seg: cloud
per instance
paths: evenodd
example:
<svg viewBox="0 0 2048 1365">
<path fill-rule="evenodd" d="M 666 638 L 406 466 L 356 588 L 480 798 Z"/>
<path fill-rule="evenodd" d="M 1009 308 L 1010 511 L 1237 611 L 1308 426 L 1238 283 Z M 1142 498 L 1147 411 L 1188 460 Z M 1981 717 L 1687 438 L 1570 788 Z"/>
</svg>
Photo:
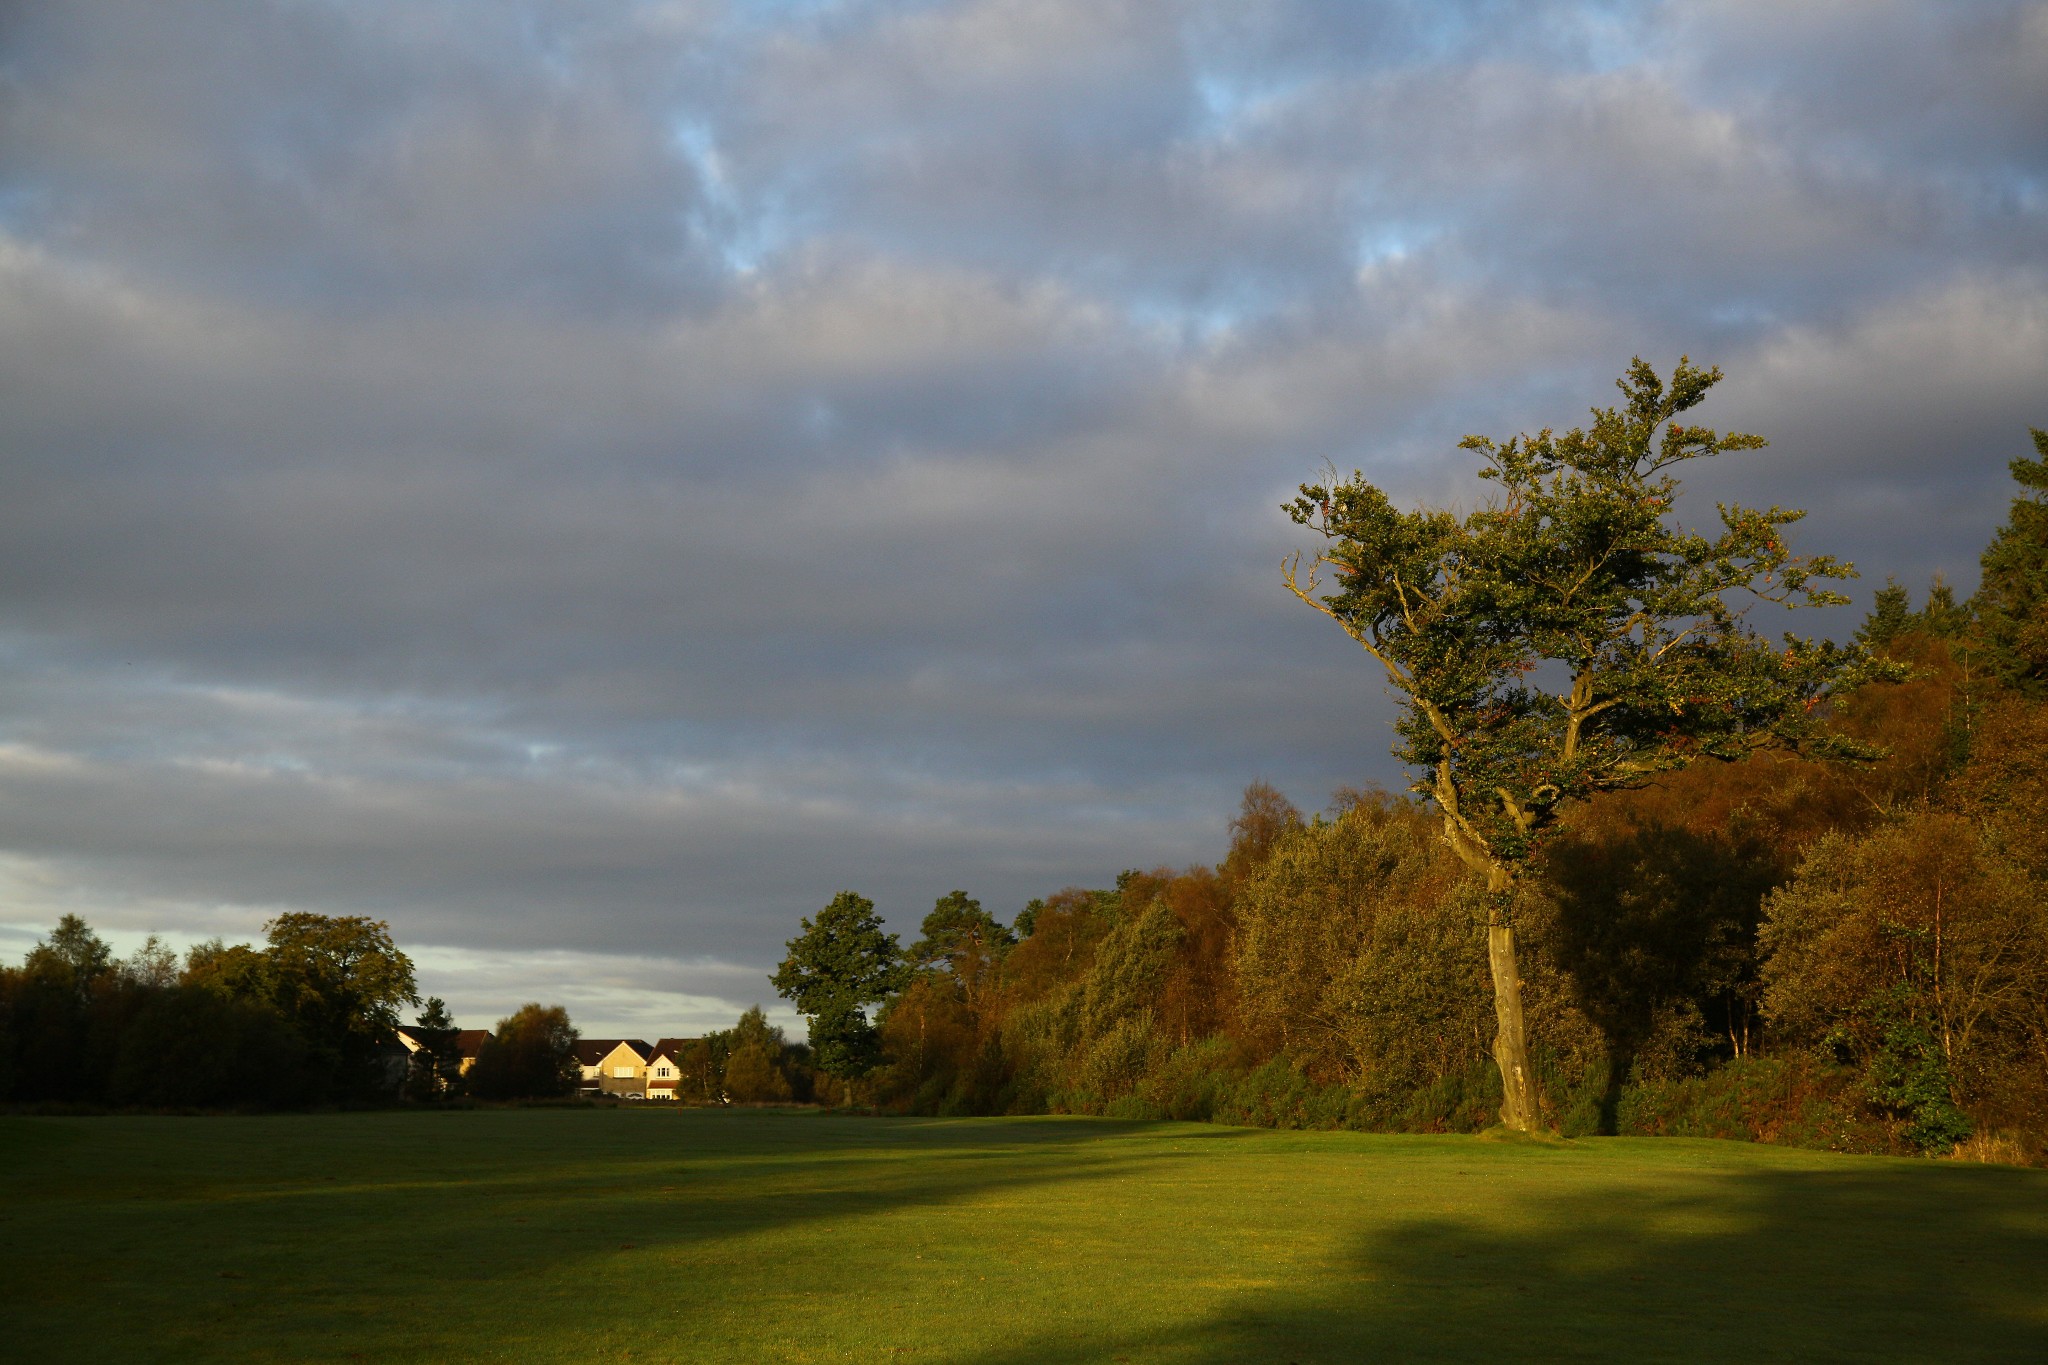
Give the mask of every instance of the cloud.
<svg viewBox="0 0 2048 1365">
<path fill-rule="evenodd" d="M 1403 499 L 1457 504 L 1477 495 L 1458 437 L 1577 422 L 1632 354 L 1725 365 L 1707 419 L 1774 442 L 1697 480 L 1699 496 L 1811 506 L 1801 541 L 1915 581 L 1938 568 L 1963 583 L 2005 500 L 2003 467 L 2046 392 L 2042 104 L 2048 7 L 1170 3 L 286 5 L 45 8 L 12 19 L 0 51 L 0 841 L 18 876 L 11 939 L 69 907 L 120 933 L 249 934 L 280 907 L 374 913 L 468 984 L 462 1009 L 489 1017 L 588 969 L 587 1026 L 618 1033 L 755 999 L 717 972 L 765 973 L 800 916 L 850 885 L 910 932 L 931 898 L 960 885 L 1004 912 L 1070 882 L 1105 885 L 1121 867 L 1218 858 L 1238 789 L 1263 775 L 1313 807 L 1339 781 L 1402 781 L 1387 755 L 1387 699 L 1356 650 L 1282 591 L 1276 565 L 1297 536 L 1276 506 L 1325 462 L 1364 469 Z"/>
</svg>

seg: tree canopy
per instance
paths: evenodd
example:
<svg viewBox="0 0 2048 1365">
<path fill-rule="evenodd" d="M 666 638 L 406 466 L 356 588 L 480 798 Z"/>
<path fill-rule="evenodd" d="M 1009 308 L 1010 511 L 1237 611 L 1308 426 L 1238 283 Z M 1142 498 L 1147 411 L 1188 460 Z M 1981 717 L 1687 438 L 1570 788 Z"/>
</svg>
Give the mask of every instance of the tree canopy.
<svg viewBox="0 0 2048 1365">
<path fill-rule="evenodd" d="M 1681 359 L 1668 384 L 1638 358 L 1617 383 L 1626 402 L 1594 411 L 1590 427 L 1497 440 L 1469 435 L 1460 447 L 1478 453 L 1501 495 L 1465 517 L 1438 508 L 1403 512 L 1362 476 L 1304 487 L 1287 512 L 1328 542 L 1304 573 L 1290 560 L 1285 579 L 1298 597 L 1334 620 L 1378 662 L 1404 701 L 1395 754 L 1421 772 L 1415 788 L 1438 803 L 1452 847 L 1476 869 L 1511 877 L 1568 801 L 1641 784 L 1698 758 L 1736 759 L 1768 746 L 1817 754 L 1867 756 L 1869 750 L 1825 725 L 1825 700 L 1883 671 L 1859 651 L 1786 634 L 1773 646 L 1744 621 L 1743 598 L 1797 607 L 1847 602 L 1825 584 L 1854 576 L 1852 567 L 1827 556 L 1795 557 L 1783 533 L 1803 512 L 1723 505 L 1714 535 L 1685 529 L 1673 520 L 1680 464 L 1766 444 L 1761 437 L 1678 423 L 1722 376 Z M 1328 570 L 1336 591 L 1318 594 Z"/>
<path fill-rule="evenodd" d="M 803 918 L 799 936 L 787 942 L 787 956 L 771 980 L 777 991 L 810 1020 L 811 1045 L 818 1068 L 841 1079 L 854 1079 L 869 1073 L 882 1060 L 878 1034 L 864 1007 L 883 1001 L 903 985 L 906 970 L 897 936 L 883 931 L 872 902 L 852 891 L 842 891 L 814 918 Z"/>
<path fill-rule="evenodd" d="M 485 1099 L 542 1098 L 572 1094 L 579 1074 L 574 1053 L 579 1034 L 562 1006 L 547 1006 L 530 1002 L 499 1022 L 493 1036 L 482 1048 L 468 1078 L 471 1092 Z"/>
<path fill-rule="evenodd" d="M 1723 504 L 1712 535 L 1676 523 L 1677 469 L 1687 462 L 1765 446 L 1761 437 L 1677 421 L 1701 403 L 1722 373 L 1681 359 L 1667 382 L 1638 357 L 1617 382 L 1623 404 L 1593 410 L 1590 426 L 1507 438 L 1465 437 L 1499 494 L 1466 516 L 1433 507 L 1404 512 L 1362 475 L 1305 486 L 1285 511 L 1326 541 L 1304 571 L 1298 554 L 1285 565 L 1285 581 L 1298 598 L 1333 620 L 1379 664 L 1401 700 L 1395 755 L 1418 771 L 1414 788 L 1437 804 L 1446 842 L 1494 893 L 1489 932 L 1501 1033 L 1496 1047 L 1507 1092 L 1503 1119 L 1520 1128 L 1535 1121 L 1509 912 L 1511 892 L 1568 803 L 1635 787 L 1703 757 L 1730 761 L 1770 747 L 1821 756 L 1870 756 L 1874 751 L 1826 724 L 1828 699 L 1869 679 L 1902 671 L 1861 651 L 1787 634 L 1774 646 L 1744 620 L 1750 602 L 1819 607 L 1848 600 L 1826 584 L 1853 576 L 1853 567 L 1826 556 L 1795 557 L 1784 534 L 1803 512 Z"/>
<path fill-rule="evenodd" d="M 1990 660 L 2003 682 L 2036 697 L 2048 691 L 2048 430 L 2033 428 L 2030 432 L 2037 457 L 2016 456 L 2010 466 L 2014 479 L 2027 491 L 2013 500 L 2009 518 L 1981 557 L 1982 579 L 1975 603 Z"/>
</svg>

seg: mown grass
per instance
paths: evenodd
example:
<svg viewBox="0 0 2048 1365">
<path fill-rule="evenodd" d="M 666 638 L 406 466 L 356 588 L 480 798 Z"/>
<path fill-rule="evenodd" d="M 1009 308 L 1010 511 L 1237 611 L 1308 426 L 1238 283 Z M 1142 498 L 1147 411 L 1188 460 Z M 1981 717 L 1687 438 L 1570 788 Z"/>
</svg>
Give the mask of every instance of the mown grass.
<svg viewBox="0 0 2048 1365">
<path fill-rule="evenodd" d="M 0 1119 L 0 1359 L 27 1361 L 940 1361 L 979 1365 L 1082 1361 L 1179 1362 L 1417 1360 L 2048 1361 L 2048 1172 L 1863 1158 L 1703 1141 L 1606 1139 L 1555 1145 L 1066 1119 L 928 1121 L 760 1112 L 527 1110 L 257 1117 Z"/>
</svg>

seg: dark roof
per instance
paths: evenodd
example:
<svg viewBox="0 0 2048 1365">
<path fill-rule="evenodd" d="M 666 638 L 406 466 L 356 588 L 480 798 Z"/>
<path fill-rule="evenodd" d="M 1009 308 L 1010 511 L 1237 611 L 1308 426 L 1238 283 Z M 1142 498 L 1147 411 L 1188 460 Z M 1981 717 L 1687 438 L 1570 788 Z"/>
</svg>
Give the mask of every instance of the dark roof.
<svg viewBox="0 0 2048 1365">
<path fill-rule="evenodd" d="M 688 1045 L 702 1040 L 695 1038 L 670 1038 L 657 1039 L 649 1056 L 650 1060 L 655 1056 L 664 1054 L 674 1059 L 679 1059 L 679 1052 Z"/>
<path fill-rule="evenodd" d="M 580 1039 L 576 1046 L 577 1061 L 584 1066 L 596 1066 L 610 1053 L 622 1044 L 632 1048 L 644 1062 L 650 1054 L 649 1045 L 642 1039 Z"/>
<path fill-rule="evenodd" d="M 428 1047 L 440 1042 L 453 1039 L 459 1057 L 470 1059 L 478 1055 L 484 1042 L 492 1038 L 491 1031 L 482 1029 L 429 1029 L 414 1025 L 398 1025 L 394 1031 L 402 1038 L 408 1039 L 417 1047 Z"/>
</svg>

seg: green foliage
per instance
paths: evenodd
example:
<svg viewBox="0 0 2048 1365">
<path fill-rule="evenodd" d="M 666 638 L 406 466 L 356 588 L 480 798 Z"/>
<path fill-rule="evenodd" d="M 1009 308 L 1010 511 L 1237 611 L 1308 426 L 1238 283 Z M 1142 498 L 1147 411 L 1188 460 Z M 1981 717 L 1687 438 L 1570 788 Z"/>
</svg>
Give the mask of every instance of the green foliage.
<svg viewBox="0 0 2048 1365">
<path fill-rule="evenodd" d="M 564 1007 L 528 1003 L 498 1023 L 492 1037 L 481 1049 L 468 1077 L 469 1091 L 480 1098 L 494 1100 L 549 1098 L 573 1094 L 580 1078 L 574 1049 L 579 1036 Z"/>
<path fill-rule="evenodd" d="M 300 1034 L 272 1008 L 260 1001 L 235 998 L 198 986 L 174 985 L 150 999 L 123 1033 L 113 1062 L 106 1099 L 115 1104 L 159 1108 L 290 1107 L 319 1097 L 319 1076 L 308 1064 L 307 1048 Z"/>
<path fill-rule="evenodd" d="M 1601 1032 L 1607 1056 L 1600 1131 L 1617 1132 L 1614 1108 L 1627 1079 L 1669 1079 L 1691 1073 L 1709 1048 L 1730 1042 L 1739 1050 L 1751 1045 L 1761 989 L 1755 943 L 1763 896 L 1780 877 L 1778 855 L 1752 828 L 1699 830 L 1653 822 L 1620 830 L 1575 833 L 1546 850 L 1544 889 L 1552 900 L 1543 940 L 1546 955 L 1567 981 L 1573 1003 Z M 1714 1010 L 1716 1028 L 1708 1032 L 1704 1009 Z"/>
<path fill-rule="evenodd" d="M 1681 360 L 1667 384 L 1638 359 L 1618 383 L 1626 403 L 1594 412 L 1591 427 L 1498 441 L 1473 435 L 1461 444 L 1482 457 L 1502 497 L 1462 518 L 1444 510 L 1400 511 L 1365 478 L 1306 486 L 1286 511 L 1328 541 L 1304 580 L 1291 562 L 1287 582 L 1302 599 L 1328 615 L 1381 664 L 1403 702 L 1396 755 L 1421 772 L 1415 788 L 1436 800 L 1454 846 L 1469 863 L 1511 879 L 1566 802 L 1633 786 L 1699 758 L 1738 759 L 1766 746 L 1862 757 L 1870 751 L 1823 724 L 1826 699 L 1862 681 L 1895 671 L 1856 650 L 1786 636 L 1780 649 L 1746 626 L 1736 598 L 1760 598 L 1796 607 L 1846 601 L 1823 584 L 1854 573 L 1831 557 L 1794 557 L 1783 534 L 1803 513 L 1722 505 L 1718 533 L 1704 536 L 1671 523 L 1681 464 L 1763 445 L 1762 438 L 1679 423 L 1721 376 Z M 1335 591 L 1319 596 L 1323 569 L 1335 573 Z"/>
<path fill-rule="evenodd" d="M 1766 1012 L 1785 1041 L 1817 1046 L 1859 1068 L 1870 1102 L 1906 1120 L 1915 1145 L 1945 1148 L 1960 1139 L 1963 1106 L 1972 1102 L 2015 1102 L 2015 1088 L 2039 1087 L 2038 1059 L 2048 1054 L 2048 1017 L 2040 1007 L 2048 979 L 2048 890 L 2005 854 L 1994 835 L 1954 815 L 1921 811 L 1859 837 L 1831 834 L 1816 843 L 1790 883 L 1770 895 L 1761 932 Z"/>
<path fill-rule="evenodd" d="M 1461 1071 L 1484 1053 L 1492 1025 L 1476 903 L 1464 870 L 1445 854 L 1413 807 L 1359 804 L 1333 821 L 1298 828 L 1281 839 L 1246 881 L 1237 899 L 1236 971 L 1242 1020 L 1249 1035 L 1325 1081 L 1343 1081 L 1379 1097 L 1407 1091 Z"/>
<path fill-rule="evenodd" d="M 83 1001 L 112 968 L 112 951 L 79 916 L 67 913 L 63 915 L 47 939 L 30 952 L 24 966 L 27 970 L 53 981 L 61 981 Z"/>
<path fill-rule="evenodd" d="M 395 946 L 382 922 L 299 913 L 273 920 L 265 948 L 209 942 L 194 947 L 184 965 L 153 935 L 123 963 L 81 919 L 67 915 L 17 970 L 0 970 L 0 1099 L 174 1107 L 261 1106 L 366 1100 L 388 1093 L 390 1033 L 399 1003 L 414 999 L 411 962 Z"/>
<path fill-rule="evenodd" d="M 398 1006 L 418 1003 L 412 962 L 395 946 L 386 923 L 359 916 L 332 917 L 291 911 L 265 925 L 268 944 L 259 978 L 261 995 L 293 1025 L 308 1046 L 312 1064 L 326 1072 L 342 1093 L 369 1094 L 378 1084 L 372 1065 L 399 1021 Z"/>
<path fill-rule="evenodd" d="M 683 1070 L 684 1093 L 701 1103 L 779 1103 L 811 1098 L 811 1083 L 799 1049 L 790 1046 L 782 1029 L 770 1023 L 763 1009 L 756 1004 L 743 1012 L 732 1028 L 712 1033 L 683 1049 L 685 1055 L 677 1059 Z"/>
<path fill-rule="evenodd" d="M 1017 942 L 1016 935 L 984 910 L 979 902 L 957 889 L 940 898 L 921 924 L 921 937 L 906 954 L 907 962 L 914 968 L 946 967 L 964 978 L 968 973 L 963 964 L 983 962 L 1004 953 Z"/>
<path fill-rule="evenodd" d="M 1894 1147 L 1884 1124 L 1868 1114 L 1857 1072 L 1810 1055 L 1794 1054 L 1786 1056 L 1747 1056 L 1734 1059 L 1699 1076 L 1636 1081 L 1621 1092 L 1618 1131 L 1623 1134 L 1750 1141 L 1841 1152 L 1883 1153 Z"/>
<path fill-rule="evenodd" d="M 2009 518 L 1981 557 L 1982 577 L 1974 605 L 1982 626 L 1985 648 L 1992 667 L 2006 684 L 2037 698 L 2048 693 L 2048 432 L 2031 428 L 2036 457 L 2015 457 L 2010 466 L 2014 478 L 2026 492 L 2012 501 Z"/>
<path fill-rule="evenodd" d="M 896 935 L 884 933 L 872 902 L 851 891 L 841 891 L 814 919 L 802 919 L 800 936 L 787 942 L 787 956 L 771 980 L 777 991 L 810 1020 L 811 1045 L 817 1068 L 830 1075 L 851 1080 L 868 1074 L 882 1061 L 879 1034 L 863 1008 L 885 1000 L 906 983 L 906 969 Z"/>
<path fill-rule="evenodd" d="M 408 1098 L 416 1100 L 435 1100 L 459 1094 L 465 1086 L 457 1027 L 442 998 L 430 997 L 415 1022 L 421 1047 L 409 1058 L 405 1089 Z"/>
<path fill-rule="evenodd" d="M 1024 1093 L 1039 1095 L 1057 1112 L 1098 1113 L 1129 1094 L 1170 1049 L 1153 1013 L 1183 934 L 1171 911 L 1155 901 L 1135 916 L 1121 918 L 1110 927 L 1086 961 L 1086 968 L 1057 986 L 1050 994 L 1013 1012 L 1004 1025 L 1003 1044 Z M 1103 918 L 1100 907 L 1078 910 L 1090 918 Z"/>
<path fill-rule="evenodd" d="M 1913 627 L 1914 619 L 1908 590 L 1893 577 L 1888 576 L 1885 585 L 1876 592 L 1870 613 L 1856 631 L 1854 637 L 1859 643 L 1873 648 L 1890 643 Z"/>
<path fill-rule="evenodd" d="M 1865 1083 L 1869 1097 L 1879 1107 L 1900 1114 L 1910 1122 L 1905 1135 L 1916 1148 L 1933 1153 L 1946 1153 L 1970 1136 L 1974 1126 L 1954 1102 L 1952 1078 L 1942 1050 L 1926 1026 L 1904 1022 L 1889 1028 L 1868 1064 Z"/>
<path fill-rule="evenodd" d="M 1046 902 L 1041 898 L 1031 898 L 1019 912 L 1014 921 L 1012 930 L 1013 938 L 1019 941 L 1030 938 L 1035 931 L 1038 916 L 1046 909 Z"/>
<path fill-rule="evenodd" d="M 1909 592 L 1892 577 L 1876 593 L 1871 611 L 1853 635 L 1857 642 L 1873 649 L 1893 644 L 1912 632 L 1921 632 L 1942 639 L 1959 639 L 1968 632 L 1972 621 L 1971 607 L 1957 602 L 1953 589 L 1938 572 L 1931 582 L 1924 607 L 1917 612 L 1912 609 Z"/>
<path fill-rule="evenodd" d="M 782 1066 L 782 1050 L 756 1038 L 740 1044 L 732 1053 L 724 1066 L 723 1083 L 727 1098 L 734 1103 L 786 1103 L 793 1097 L 793 1090 Z"/>
</svg>

